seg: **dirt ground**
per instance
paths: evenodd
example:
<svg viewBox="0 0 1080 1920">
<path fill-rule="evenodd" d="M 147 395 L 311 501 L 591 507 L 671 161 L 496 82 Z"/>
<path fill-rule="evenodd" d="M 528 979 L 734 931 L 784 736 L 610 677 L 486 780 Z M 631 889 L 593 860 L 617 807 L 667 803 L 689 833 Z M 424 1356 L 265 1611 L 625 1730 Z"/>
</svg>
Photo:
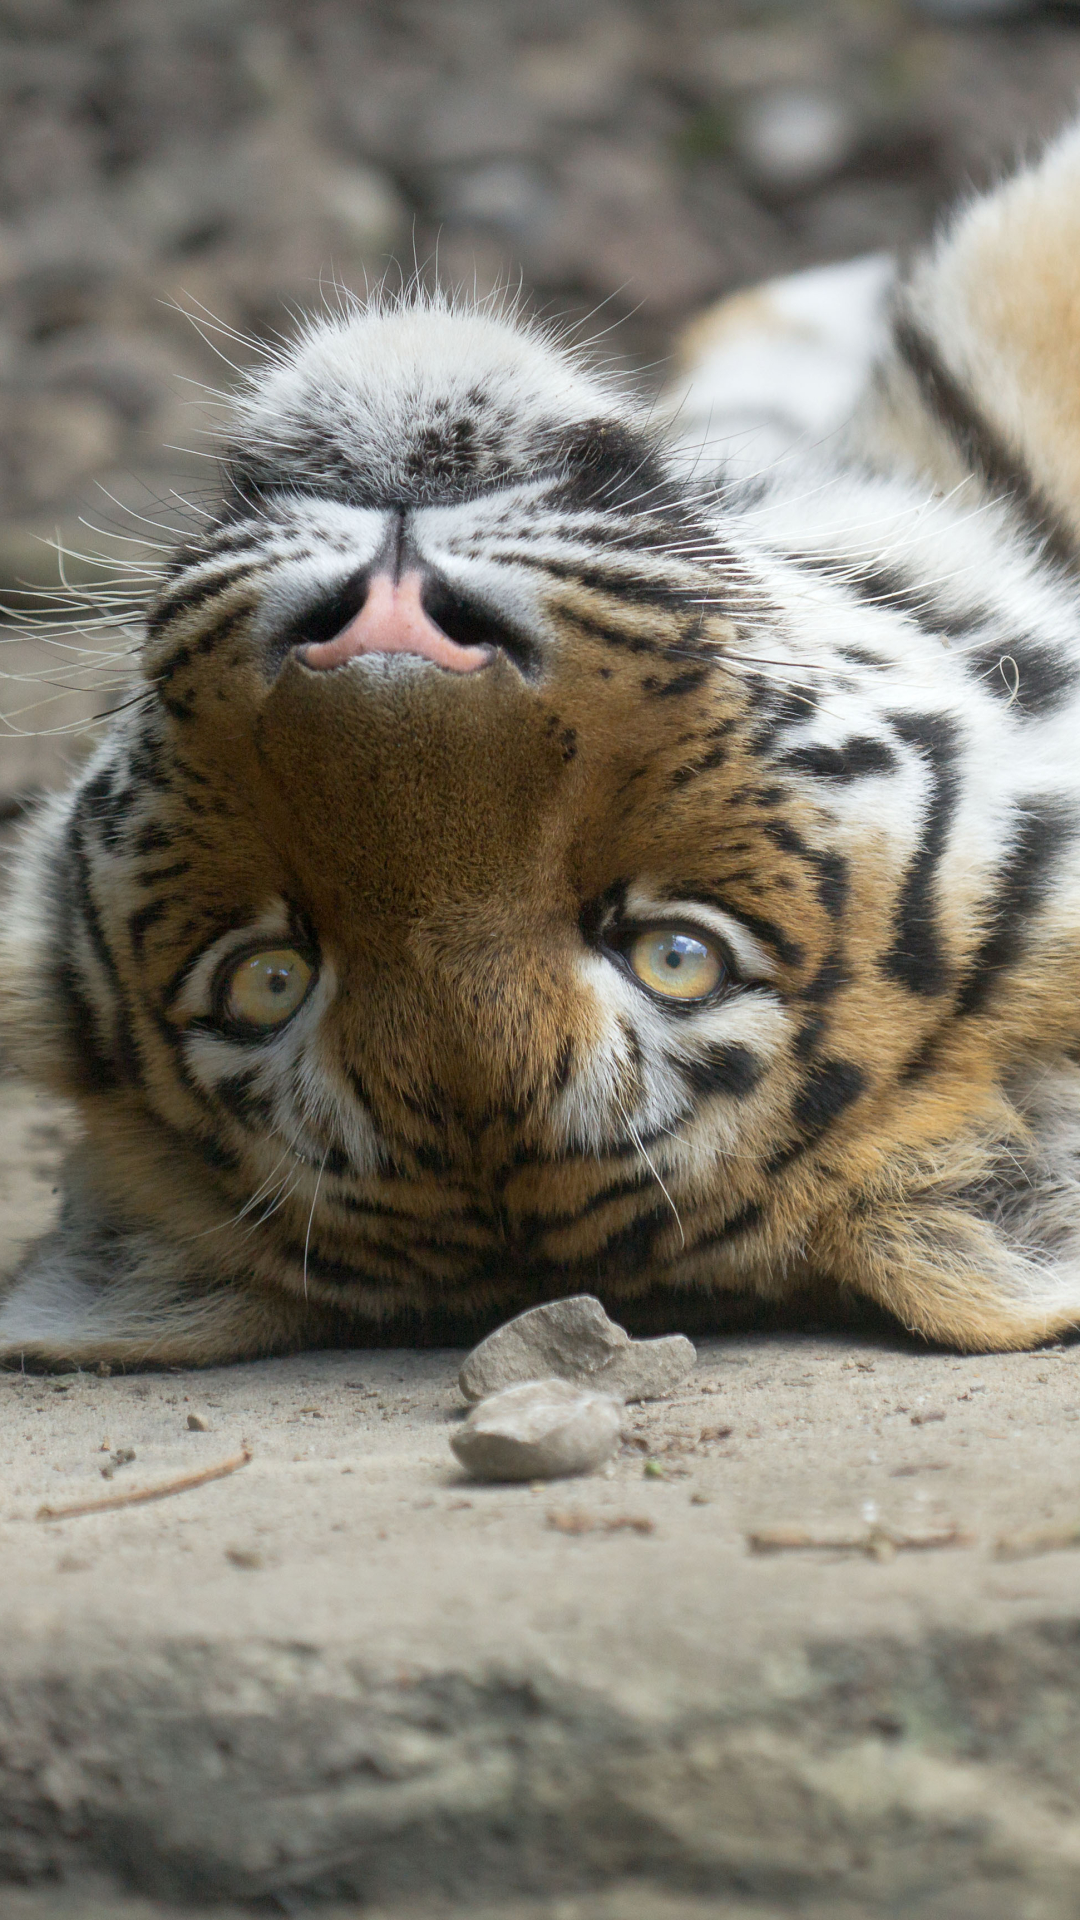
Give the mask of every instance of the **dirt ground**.
<svg viewBox="0 0 1080 1920">
<path fill-rule="evenodd" d="M 0 1877 L 3 1920 L 74 1914 L 136 1920 L 207 1900 L 220 1919 L 254 1899 L 263 1912 L 379 1913 L 477 1920 L 698 1920 L 698 1916 L 1063 1920 L 1080 1906 L 1078 1549 L 1052 1545 L 1079 1525 L 1080 1346 L 995 1358 L 929 1353 L 903 1340 L 814 1331 L 704 1340 L 690 1381 L 668 1402 L 629 1409 L 627 1437 L 613 1466 L 587 1480 L 521 1487 L 466 1483 L 446 1443 L 464 1408 L 455 1383 L 460 1353 L 352 1350 L 190 1373 L 0 1378 Z M 63 1113 L 8 1084 L 0 1087 L 0 1261 L 49 1218 Z M 251 1461 L 228 1476 L 155 1502 L 54 1520 L 39 1511 L 152 1486 L 234 1459 L 246 1447 Z M 793 1528 L 824 1544 L 755 1552 L 752 1535 Z"/>
</svg>

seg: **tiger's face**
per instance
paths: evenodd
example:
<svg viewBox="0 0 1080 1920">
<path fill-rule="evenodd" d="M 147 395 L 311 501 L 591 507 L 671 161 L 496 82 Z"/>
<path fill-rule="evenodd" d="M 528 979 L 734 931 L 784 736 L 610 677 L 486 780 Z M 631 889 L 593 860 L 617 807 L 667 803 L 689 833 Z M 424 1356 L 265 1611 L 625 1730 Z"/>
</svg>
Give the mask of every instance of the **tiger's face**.
<svg viewBox="0 0 1080 1920">
<path fill-rule="evenodd" d="M 349 1314 L 474 1307 L 599 1288 L 614 1298 L 660 1285 L 751 1286 L 768 1293 L 808 1266 L 842 1268 L 900 1163 L 936 1178 L 932 1142 L 960 1122 L 979 1138 L 1002 1134 L 1000 1077 L 984 1023 L 956 1024 L 964 971 L 977 964 L 995 855 L 977 839 L 978 794 L 961 801 L 956 666 L 884 599 L 785 551 L 663 454 L 647 417 L 530 332 L 436 307 L 371 313 L 318 329 L 241 401 L 225 508 L 177 555 L 149 617 L 141 698 L 85 778 L 67 828 L 64 857 L 75 877 L 54 992 L 66 1004 L 65 1079 L 89 1114 L 86 1149 L 95 1191 L 181 1249 L 184 1272 L 212 1268 Z M 1049 1019 L 1036 991 L 1021 1022 L 997 1020 L 1016 1058 Z M 862 1284 L 882 1297 L 892 1223 L 866 1248 Z M 970 811 L 952 867 L 945 866 L 946 826 Z"/>
<path fill-rule="evenodd" d="M 236 1199 L 286 1192 L 255 1238 L 297 1279 L 333 1291 L 492 1292 L 510 1267 L 542 1292 L 576 1269 L 630 1287 L 673 1265 L 701 1271 L 750 1215 L 763 1161 L 795 1144 L 806 1125 L 792 1109 L 801 986 L 823 977 L 845 891 L 842 859 L 812 852 L 761 784 L 761 739 L 792 698 L 741 658 L 772 628 L 763 592 L 666 470 L 653 438 L 606 391 L 534 346 L 507 370 L 515 403 L 502 406 L 489 361 L 497 327 L 426 314 L 411 362 L 403 317 L 355 324 L 371 386 L 350 388 L 341 406 L 397 407 L 381 427 L 330 414 L 325 364 L 294 368 L 249 404 L 226 516 L 183 553 L 151 614 L 144 669 L 150 702 L 133 729 L 144 766 L 97 803 L 116 823 L 111 852 L 119 912 L 107 935 L 124 974 L 140 1086 L 155 1115 L 210 1146 L 222 1163 L 206 1175 Z M 851 1060 L 830 1069 L 834 1105 L 854 1100 L 862 1075 Z M 429 364 L 433 335 L 444 354 L 440 392 Z M 347 343 L 311 343 L 311 361 Z"/>
</svg>

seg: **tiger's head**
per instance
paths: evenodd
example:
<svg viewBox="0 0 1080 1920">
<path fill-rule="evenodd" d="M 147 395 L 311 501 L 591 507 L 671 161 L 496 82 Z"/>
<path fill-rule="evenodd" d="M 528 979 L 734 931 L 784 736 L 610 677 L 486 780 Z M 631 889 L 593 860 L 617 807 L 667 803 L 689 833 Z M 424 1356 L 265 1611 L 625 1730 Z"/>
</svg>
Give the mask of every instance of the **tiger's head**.
<svg viewBox="0 0 1080 1920">
<path fill-rule="evenodd" d="M 972 766 L 971 697 L 992 729 L 1008 716 L 882 581 L 870 592 L 855 557 L 822 560 L 822 522 L 711 481 L 665 446 L 649 410 L 528 325 L 432 302 L 381 304 L 315 325 L 238 398 L 221 509 L 176 551 L 148 616 L 138 698 L 30 841 L 8 944 L 7 1034 L 30 1070 L 79 1100 L 85 1122 L 67 1214 L 79 1284 L 127 1287 L 126 1353 L 215 1359 L 411 1309 L 476 1311 L 587 1290 L 614 1300 L 658 1287 L 779 1291 L 816 1272 L 867 1292 L 928 1333 L 977 1344 L 1037 1337 L 1053 1318 L 1037 1289 L 1003 1304 L 1003 1252 L 1008 1170 L 1033 1151 L 1016 1087 L 1031 1059 L 1075 1042 L 1077 1017 L 1030 955 L 1023 995 L 997 992 L 1012 955 L 990 882 L 1001 861 L 1003 805 Z M 923 504 L 898 485 L 866 482 L 857 517 L 914 529 Z M 1071 842 L 1071 816 L 1046 803 L 1013 885 Z"/>
</svg>

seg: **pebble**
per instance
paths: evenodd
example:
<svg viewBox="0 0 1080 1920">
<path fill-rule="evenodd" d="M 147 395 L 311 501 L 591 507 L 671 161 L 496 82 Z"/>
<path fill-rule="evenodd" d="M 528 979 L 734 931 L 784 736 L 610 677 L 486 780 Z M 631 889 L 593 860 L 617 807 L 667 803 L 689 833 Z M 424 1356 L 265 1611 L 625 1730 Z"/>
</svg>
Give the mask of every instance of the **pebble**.
<svg viewBox="0 0 1080 1920">
<path fill-rule="evenodd" d="M 451 1438 L 450 1445 L 464 1468 L 476 1478 L 494 1481 L 550 1480 L 587 1473 L 602 1465 L 613 1453 L 621 1434 L 623 1410 L 619 1401 L 609 1395 L 574 1386 L 562 1379 L 546 1378 L 511 1386 L 479 1402 Z"/>
<path fill-rule="evenodd" d="M 762 96 L 744 113 L 735 145 L 745 168 L 762 187 L 781 193 L 807 191 L 829 178 L 852 156 L 857 140 L 856 125 L 839 100 L 826 94 L 784 88 Z"/>
<path fill-rule="evenodd" d="M 512 1385 L 549 1376 L 592 1387 L 625 1402 L 659 1398 L 672 1391 L 696 1363 L 696 1349 L 682 1334 L 637 1342 L 608 1317 L 598 1298 L 582 1294 L 527 1310 L 492 1333 L 474 1349 L 460 1369 L 459 1384 L 465 1399 L 475 1402 Z"/>
</svg>

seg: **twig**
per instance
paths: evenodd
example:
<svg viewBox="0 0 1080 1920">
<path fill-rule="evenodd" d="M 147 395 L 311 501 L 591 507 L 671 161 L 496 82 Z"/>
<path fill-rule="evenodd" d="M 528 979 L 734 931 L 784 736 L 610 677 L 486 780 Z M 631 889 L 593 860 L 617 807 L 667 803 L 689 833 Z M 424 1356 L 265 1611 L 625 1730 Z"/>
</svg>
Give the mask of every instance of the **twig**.
<svg viewBox="0 0 1080 1920">
<path fill-rule="evenodd" d="M 35 1517 L 39 1520 L 54 1520 L 75 1517 L 90 1513 L 107 1511 L 166 1498 L 230 1475 L 248 1463 L 252 1456 L 250 1448 L 244 1446 L 239 1453 L 214 1466 L 149 1487 L 57 1507 L 44 1505 L 39 1508 Z"/>
<path fill-rule="evenodd" d="M 751 1554 L 766 1555 L 789 1551 L 822 1550 L 861 1554 L 880 1561 L 891 1560 L 899 1551 L 920 1551 L 972 1544 L 972 1536 L 956 1526 L 917 1534 L 906 1534 L 876 1526 L 856 1535 L 842 1535 L 819 1533 L 800 1527 L 789 1526 L 761 1529 L 748 1534 L 747 1541 Z"/>
<path fill-rule="evenodd" d="M 612 1533 L 625 1530 L 643 1535 L 652 1533 L 656 1527 L 654 1521 L 648 1517 L 623 1514 L 605 1518 L 576 1508 L 564 1510 L 549 1510 L 546 1516 L 547 1525 L 553 1529 L 567 1534 L 576 1535 L 594 1531 Z"/>
<path fill-rule="evenodd" d="M 1080 1524 L 1022 1531 L 998 1536 L 994 1547 L 994 1557 L 999 1560 L 1015 1560 L 1080 1546 Z"/>
</svg>

